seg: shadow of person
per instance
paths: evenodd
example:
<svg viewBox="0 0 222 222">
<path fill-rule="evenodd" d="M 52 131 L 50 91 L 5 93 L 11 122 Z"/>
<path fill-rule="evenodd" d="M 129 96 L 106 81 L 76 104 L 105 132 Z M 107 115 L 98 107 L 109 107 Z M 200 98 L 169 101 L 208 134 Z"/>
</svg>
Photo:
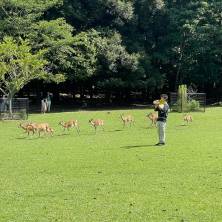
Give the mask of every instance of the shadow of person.
<svg viewBox="0 0 222 222">
<path fill-rule="evenodd" d="M 180 125 L 175 126 L 177 127 L 185 127 L 189 125 L 186 124 L 182 124 Z"/>
<path fill-rule="evenodd" d="M 152 147 L 156 146 L 154 145 L 148 144 L 146 145 L 133 145 L 125 146 L 119 147 L 123 149 L 128 149 L 139 148 Z"/>
</svg>

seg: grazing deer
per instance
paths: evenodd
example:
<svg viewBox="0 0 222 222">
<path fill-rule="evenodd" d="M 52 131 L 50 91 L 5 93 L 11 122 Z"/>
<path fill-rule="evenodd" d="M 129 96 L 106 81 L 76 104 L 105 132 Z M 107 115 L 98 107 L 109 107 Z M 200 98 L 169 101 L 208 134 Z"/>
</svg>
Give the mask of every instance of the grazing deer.
<svg viewBox="0 0 222 222">
<path fill-rule="evenodd" d="M 132 122 L 133 124 L 134 122 L 134 118 L 130 115 L 125 115 L 121 114 L 120 116 L 123 123 L 123 127 L 127 126 L 125 125 L 129 123 L 131 127 Z"/>
<path fill-rule="evenodd" d="M 59 126 L 60 124 L 62 126 L 64 131 L 66 130 L 70 130 L 68 129 L 75 127 L 78 133 L 78 135 L 80 131 L 78 121 L 76 120 L 70 120 L 66 122 L 63 121 L 59 122 Z"/>
<path fill-rule="evenodd" d="M 31 126 L 30 123 L 24 124 L 20 123 L 19 126 L 19 128 L 22 128 L 25 132 L 25 134 L 26 132 L 29 137 L 30 133 L 31 131 L 33 136 L 35 132 L 34 126 L 33 128 L 32 124 Z"/>
<path fill-rule="evenodd" d="M 96 133 L 97 127 L 101 126 L 101 127 L 103 130 L 104 132 L 104 121 L 99 119 L 93 120 L 94 119 L 90 119 L 89 122 L 94 128 Z"/>
<path fill-rule="evenodd" d="M 154 112 L 152 112 L 150 113 L 145 116 L 151 120 L 151 126 L 156 126 L 157 121 L 158 117 L 158 114 Z"/>
<path fill-rule="evenodd" d="M 188 123 L 193 121 L 193 119 L 192 115 L 188 114 L 185 114 L 183 118 L 186 123 L 187 121 L 187 125 Z"/>
</svg>

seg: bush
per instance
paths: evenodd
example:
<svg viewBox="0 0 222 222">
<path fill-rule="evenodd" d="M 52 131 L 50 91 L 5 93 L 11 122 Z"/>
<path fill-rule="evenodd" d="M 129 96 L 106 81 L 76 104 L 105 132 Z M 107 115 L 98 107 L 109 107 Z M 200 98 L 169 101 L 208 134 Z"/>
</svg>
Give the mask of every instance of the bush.
<svg viewBox="0 0 222 222">
<path fill-rule="evenodd" d="M 192 100 L 187 103 L 187 108 L 188 110 L 186 111 L 198 111 L 200 109 L 200 105 L 199 101 L 195 100 Z"/>
<path fill-rule="evenodd" d="M 175 102 L 171 107 L 172 111 L 182 112 L 197 111 L 200 109 L 200 102 L 196 100 L 192 99 L 194 100 L 188 101 L 187 103 L 183 103 L 181 106 L 181 100 L 178 100 L 176 104 Z"/>
</svg>

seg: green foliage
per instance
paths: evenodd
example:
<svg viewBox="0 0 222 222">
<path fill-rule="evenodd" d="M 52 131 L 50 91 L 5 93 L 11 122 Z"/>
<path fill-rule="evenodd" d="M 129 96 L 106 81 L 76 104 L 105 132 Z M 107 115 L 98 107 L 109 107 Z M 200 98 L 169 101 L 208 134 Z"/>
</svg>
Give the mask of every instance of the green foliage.
<svg viewBox="0 0 222 222">
<path fill-rule="evenodd" d="M 62 3 L 62 0 L 37 0 L 39 1 L 33 0 L 1 0 L 0 7 L 0 35 L 2 38 L 6 35 L 17 37 L 22 36 L 22 37 L 26 37 L 31 31 L 32 33 L 32 28 L 33 24 L 40 20 L 46 11 L 53 7 Z"/>
<path fill-rule="evenodd" d="M 14 94 L 19 91 L 22 87 L 34 78 L 43 78 L 46 74 L 44 68 L 47 64 L 46 60 L 42 59 L 44 51 L 39 51 L 38 53 L 34 54 L 31 53 L 31 48 L 26 41 L 21 40 L 21 44 L 17 44 L 16 41 L 9 37 L 5 37 L 3 41 L 0 44 L 0 77 L 1 87 L 4 92 L 9 92 L 4 94 L 10 94 L 8 93 Z"/>
<path fill-rule="evenodd" d="M 97 77 L 99 80 L 98 85 L 104 89 L 113 89 L 114 91 L 117 89 L 135 88 L 139 83 L 139 77 L 136 73 L 138 68 L 139 58 L 139 54 L 135 53 L 130 54 L 127 50 L 122 44 L 122 40 L 120 34 L 116 32 L 108 34 L 110 35 L 103 37 L 101 42 L 99 46 L 98 58 L 100 67 Z"/>
<path fill-rule="evenodd" d="M 74 52 L 72 45 L 74 41 L 72 34 L 73 30 L 72 26 L 66 23 L 64 19 L 60 18 L 59 19 L 48 21 L 40 21 L 33 25 L 33 31 L 29 34 L 28 38 L 32 44 L 32 48 L 35 50 L 40 50 L 44 49 L 46 52 L 45 57 L 50 63 L 50 68 L 52 72 L 62 72 L 66 73 L 68 69 L 72 68 L 72 63 L 71 58 Z"/>
<path fill-rule="evenodd" d="M 73 26 L 77 27 L 81 30 L 86 28 L 91 28 L 97 26 L 121 26 L 128 22 L 134 17 L 134 13 L 133 4 L 131 1 L 119 0 L 105 0 L 107 1 L 99 0 L 84 1 L 78 0 L 65 0 L 62 9 L 62 13 L 68 20 Z"/>
<path fill-rule="evenodd" d="M 72 47 L 73 49 L 72 60 L 71 62 L 73 71 L 69 76 L 70 79 L 81 80 L 86 80 L 90 77 L 96 74 L 96 73 L 98 69 L 98 50 L 99 52 L 98 46 L 102 40 L 100 36 L 100 33 L 95 30 L 91 30 L 87 32 L 81 32 L 78 34 L 74 36 Z"/>
<path fill-rule="evenodd" d="M 193 99 L 187 103 L 187 109 L 188 113 L 190 111 L 198 111 L 200 109 L 200 105 L 199 101 L 197 101 Z"/>
<path fill-rule="evenodd" d="M 127 89 L 145 90 L 150 94 L 160 91 L 175 91 L 181 83 L 189 84 L 193 83 L 202 90 L 207 89 L 209 93 L 218 93 L 222 83 L 221 73 L 222 55 L 221 47 L 222 43 L 222 20 L 221 15 L 222 5 L 220 0 L 183 1 L 161 0 L 94 0 L 88 1 L 74 0 L 0 0 L 0 40 L 9 35 L 18 41 L 20 37 L 29 41 L 33 52 L 40 50 L 45 50 L 44 57 L 49 63 L 50 72 L 54 73 L 63 72 L 68 79 L 77 84 L 86 85 L 91 81 L 106 88 L 105 85 L 110 88 L 116 83 L 117 88 Z M 216 84 L 218 90 L 212 90 Z"/>
<path fill-rule="evenodd" d="M 172 108 L 174 111 L 183 112 L 197 111 L 200 110 L 200 102 L 194 99 L 190 98 L 188 98 L 188 93 L 187 86 L 185 85 L 180 85 L 178 88 L 178 95 L 176 104 L 173 104 Z"/>
<path fill-rule="evenodd" d="M 9 98 L 9 106 L 10 112 L 12 112 L 11 108 L 11 101 L 15 94 L 27 84 L 34 79 L 44 79 L 48 81 L 52 81 L 59 82 L 63 80 L 63 75 L 60 74 L 54 75 L 46 71 L 47 66 L 49 62 L 43 58 L 45 52 L 44 50 L 40 50 L 35 53 L 33 53 L 28 41 L 20 39 L 20 42 L 16 42 L 13 38 L 9 37 L 5 37 L 3 41 L 0 44 L 0 88 L 1 92 Z"/>
</svg>

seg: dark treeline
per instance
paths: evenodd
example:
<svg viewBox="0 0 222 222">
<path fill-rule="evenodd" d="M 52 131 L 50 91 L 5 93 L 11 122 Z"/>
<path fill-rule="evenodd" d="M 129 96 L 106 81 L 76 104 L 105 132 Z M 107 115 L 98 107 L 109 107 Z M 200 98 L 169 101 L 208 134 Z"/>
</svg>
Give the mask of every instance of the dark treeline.
<svg viewBox="0 0 222 222">
<path fill-rule="evenodd" d="M 0 0 L 0 40 L 7 36 L 13 37 L 15 41 L 28 40 L 34 52 L 42 49 L 46 50 L 45 57 L 49 63 L 48 69 L 53 73 L 61 73 L 65 75 L 65 82 L 58 85 L 39 80 L 35 80 L 24 87 L 20 94 L 27 93 L 37 93 L 51 91 L 56 96 L 60 93 L 79 94 L 83 98 L 85 94 L 92 95 L 103 93 L 109 102 L 113 96 L 118 100 L 130 100 L 132 92 L 141 94 L 144 99 L 148 100 L 163 92 L 171 92 L 176 90 L 179 84 L 186 84 L 195 88 L 200 92 L 206 92 L 210 98 L 219 98 L 222 93 L 222 7 L 221 0 L 99 0 Z"/>
</svg>

